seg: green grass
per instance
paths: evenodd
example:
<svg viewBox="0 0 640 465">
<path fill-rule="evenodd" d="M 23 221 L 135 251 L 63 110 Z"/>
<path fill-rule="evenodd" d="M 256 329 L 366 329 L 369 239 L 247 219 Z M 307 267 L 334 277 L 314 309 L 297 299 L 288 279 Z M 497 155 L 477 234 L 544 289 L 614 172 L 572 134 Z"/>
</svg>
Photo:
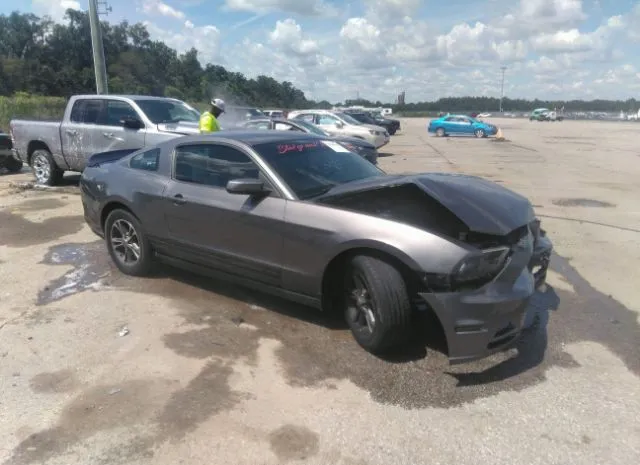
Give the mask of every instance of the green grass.
<svg viewBox="0 0 640 465">
<path fill-rule="evenodd" d="M 9 127 L 9 120 L 18 118 L 39 119 L 62 119 L 66 105 L 66 99 L 62 97 L 56 97 L 34 96 L 22 94 L 18 94 L 12 97 L 4 97 L 0 96 L 0 130 L 4 131 L 8 131 Z"/>
</svg>

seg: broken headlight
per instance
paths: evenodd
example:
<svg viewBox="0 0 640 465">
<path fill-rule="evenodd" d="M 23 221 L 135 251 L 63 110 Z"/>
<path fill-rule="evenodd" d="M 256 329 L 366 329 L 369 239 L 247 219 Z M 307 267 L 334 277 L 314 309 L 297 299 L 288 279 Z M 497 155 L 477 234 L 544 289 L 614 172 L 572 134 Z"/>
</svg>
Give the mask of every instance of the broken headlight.
<svg viewBox="0 0 640 465">
<path fill-rule="evenodd" d="M 483 250 L 481 252 L 469 254 L 454 268 L 452 275 L 453 281 L 458 284 L 464 284 L 476 282 L 486 283 L 496 277 L 504 267 L 507 261 L 510 249 L 507 247 L 497 247 Z"/>
</svg>

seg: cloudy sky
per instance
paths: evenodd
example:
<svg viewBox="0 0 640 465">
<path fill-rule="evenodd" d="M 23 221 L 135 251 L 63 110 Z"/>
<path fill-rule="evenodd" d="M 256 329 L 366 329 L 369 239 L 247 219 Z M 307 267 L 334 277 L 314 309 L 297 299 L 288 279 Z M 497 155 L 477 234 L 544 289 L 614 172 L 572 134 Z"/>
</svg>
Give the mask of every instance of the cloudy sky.
<svg viewBox="0 0 640 465">
<path fill-rule="evenodd" d="M 549 99 L 638 98 L 640 91 L 640 0 L 109 0 L 113 11 L 106 19 L 113 21 L 145 22 L 153 37 L 181 51 L 196 47 L 203 62 L 217 63 L 252 77 L 261 74 L 291 81 L 311 98 L 336 101 L 359 96 L 375 100 L 392 101 L 401 90 L 406 90 L 407 101 L 431 100 L 446 96 L 467 95 L 500 96 L 500 66 L 506 66 L 505 96 Z M 88 0 L 1 0 L 0 14 L 14 10 L 29 11 L 61 20 L 67 7 L 88 9 Z"/>
</svg>

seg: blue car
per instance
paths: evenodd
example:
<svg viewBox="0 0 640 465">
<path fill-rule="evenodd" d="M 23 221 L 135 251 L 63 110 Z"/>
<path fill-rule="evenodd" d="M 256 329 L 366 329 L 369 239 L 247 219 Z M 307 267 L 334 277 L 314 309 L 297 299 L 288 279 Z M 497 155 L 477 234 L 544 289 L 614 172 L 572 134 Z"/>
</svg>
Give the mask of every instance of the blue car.
<svg viewBox="0 0 640 465">
<path fill-rule="evenodd" d="M 433 133 L 440 137 L 451 135 L 473 135 L 479 138 L 496 135 L 497 131 L 497 127 L 479 120 L 463 115 L 447 115 L 440 118 L 429 121 L 428 132 Z"/>
</svg>

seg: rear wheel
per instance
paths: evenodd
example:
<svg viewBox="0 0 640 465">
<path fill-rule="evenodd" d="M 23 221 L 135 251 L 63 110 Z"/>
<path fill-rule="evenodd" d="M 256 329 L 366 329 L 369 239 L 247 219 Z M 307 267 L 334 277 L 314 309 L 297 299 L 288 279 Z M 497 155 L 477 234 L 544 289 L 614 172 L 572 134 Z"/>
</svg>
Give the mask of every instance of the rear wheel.
<svg viewBox="0 0 640 465">
<path fill-rule="evenodd" d="M 442 128 L 437 128 L 436 132 L 436 136 L 440 137 L 444 137 L 445 135 L 445 130 Z"/>
<path fill-rule="evenodd" d="M 38 149 L 33 152 L 30 161 L 31 168 L 38 184 L 53 186 L 57 184 L 61 181 L 63 175 L 63 171 L 59 169 L 54 160 L 51 153 L 46 149 Z"/>
<path fill-rule="evenodd" d="M 122 209 L 116 209 L 109 214 L 105 222 L 105 239 L 110 256 L 120 271 L 127 275 L 136 276 L 144 276 L 150 274 L 152 263 L 152 253 L 150 245 L 137 218 L 127 211 Z"/>
<path fill-rule="evenodd" d="M 477 138 L 481 138 L 486 137 L 486 134 L 484 130 L 482 129 L 478 129 L 475 131 L 475 135 Z"/>
<path fill-rule="evenodd" d="M 360 346 L 371 353 L 379 354 L 391 348 L 401 342 L 408 334 L 412 309 L 406 284 L 401 274 L 395 267 L 383 260 L 368 255 L 361 255 L 353 258 L 349 265 L 344 282 L 345 317 L 354 337 Z"/>
</svg>

